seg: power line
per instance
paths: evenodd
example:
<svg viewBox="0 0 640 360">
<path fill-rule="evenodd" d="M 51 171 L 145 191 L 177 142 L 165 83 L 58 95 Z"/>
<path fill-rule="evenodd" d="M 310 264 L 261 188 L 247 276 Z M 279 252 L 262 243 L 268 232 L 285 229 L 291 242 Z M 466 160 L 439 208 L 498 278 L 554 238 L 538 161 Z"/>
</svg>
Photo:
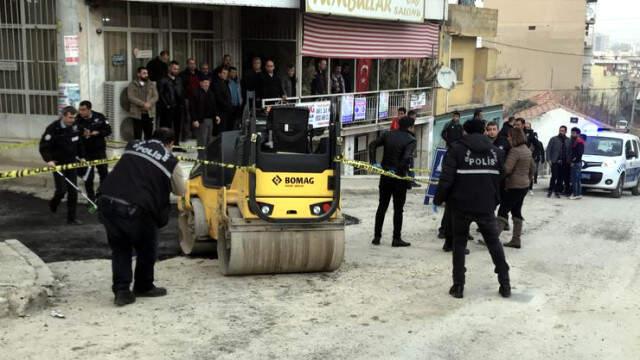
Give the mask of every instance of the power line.
<svg viewBox="0 0 640 360">
<path fill-rule="evenodd" d="M 575 89 L 577 88 L 569 89 L 521 89 L 518 91 L 535 92 L 568 92 L 573 91 L 577 92 L 600 91 L 624 90 L 629 90 L 635 88 L 632 86 L 628 86 L 630 87 L 625 87 L 603 88 L 591 88 Z"/>
<path fill-rule="evenodd" d="M 504 43 L 488 40 L 482 39 L 482 41 L 492 44 L 508 47 L 520 49 L 534 52 L 538 52 L 551 54 L 571 56 L 584 57 L 595 57 L 595 55 L 589 55 L 574 53 L 565 52 L 533 48 L 517 45 Z M 614 57 L 618 58 L 640 58 L 640 56 L 632 55 L 620 55 Z"/>
</svg>

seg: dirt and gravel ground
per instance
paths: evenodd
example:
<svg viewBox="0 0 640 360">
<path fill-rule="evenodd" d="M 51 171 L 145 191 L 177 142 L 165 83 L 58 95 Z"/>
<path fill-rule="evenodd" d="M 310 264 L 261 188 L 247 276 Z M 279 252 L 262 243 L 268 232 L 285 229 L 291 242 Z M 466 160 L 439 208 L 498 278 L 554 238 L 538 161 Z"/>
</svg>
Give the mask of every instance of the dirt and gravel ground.
<svg viewBox="0 0 640 360">
<path fill-rule="evenodd" d="M 48 311 L 25 318 L 0 320 L 0 359 L 447 359 L 637 359 L 640 352 L 640 275 L 638 233 L 640 199 L 626 195 L 620 200 L 591 195 L 580 201 L 548 200 L 539 193 L 526 199 L 525 213 L 527 218 L 523 250 L 506 249 L 515 295 L 510 299 L 500 299 L 488 252 L 474 243 L 468 258 L 468 282 L 463 300 L 452 299 L 447 293 L 450 283 L 450 255 L 440 251 L 441 241 L 434 237 L 440 216 L 429 213 L 418 192 L 409 196 L 405 236 L 414 246 L 404 249 L 391 249 L 389 226 L 381 248 L 369 245 L 376 202 L 376 192 L 347 192 L 344 197 L 345 210 L 363 221 L 347 228 L 346 263 L 335 273 L 237 277 L 221 277 L 216 260 L 175 257 L 157 264 L 157 284 L 169 287 L 170 295 L 160 299 L 141 299 L 133 306 L 114 308 L 110 291 L 110 266 L 107 260 L 62 261 L 48 264 L 65 285 L 53 300 L 53 307 L 66 315 L 65 319 L 51 318 Z M 53 240 L 65 248 L 70 234 L 61 226 Z M 17 217 L 11 235 L 20 235 Z M 6 221 L 0 229 L 0 237 L 5 237 Z M 84 246 L 74 239 L 74 247 Z M 17 236 L 28 245 L 29 239 Z"/>
</svg>

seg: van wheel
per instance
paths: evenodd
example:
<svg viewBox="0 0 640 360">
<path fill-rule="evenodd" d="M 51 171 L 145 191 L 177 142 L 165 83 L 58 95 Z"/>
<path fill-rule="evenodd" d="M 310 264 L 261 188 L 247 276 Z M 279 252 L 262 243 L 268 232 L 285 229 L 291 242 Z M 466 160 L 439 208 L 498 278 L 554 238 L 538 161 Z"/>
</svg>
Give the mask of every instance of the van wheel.
<svg viewBox="0 0 640 360">
<path fill-rule="evenodd" d="M 637 182 L 636 186 L 634 186 L 631 190 L 632 195 L 637 196 L 639 196 L 640 194 L 640 177 Z"/>
<path fill-rule="evenodd" d="M 619 179 L 617 188 L 612 192 L 612 197 L 615 198 L 620 198 L 622 195 L 624 184 L 624 174 L 622 174 Z"/>
</svg>

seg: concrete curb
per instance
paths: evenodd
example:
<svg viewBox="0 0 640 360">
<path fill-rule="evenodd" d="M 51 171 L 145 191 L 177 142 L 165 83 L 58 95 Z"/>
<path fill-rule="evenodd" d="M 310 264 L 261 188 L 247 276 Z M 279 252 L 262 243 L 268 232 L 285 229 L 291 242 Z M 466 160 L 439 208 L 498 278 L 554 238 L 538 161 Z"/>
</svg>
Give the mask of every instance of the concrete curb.
<svg viewBox="0 0 640 360">
<path fill-rule="evenodd" d="M 17 240 L 7 240 L 0 243 L 0 258 L 4 259 L 0 264 L 0 271 L 12 275 L 7 276 L 9 280 L 0 284 L 0 317 L 11 316 L 24 316 L 31 312 L 41 309 L 48 305 L 48 298 L 53 295 L 55 280 L 53 274 L 47 265 L 33 252 Z"/>
</svg>

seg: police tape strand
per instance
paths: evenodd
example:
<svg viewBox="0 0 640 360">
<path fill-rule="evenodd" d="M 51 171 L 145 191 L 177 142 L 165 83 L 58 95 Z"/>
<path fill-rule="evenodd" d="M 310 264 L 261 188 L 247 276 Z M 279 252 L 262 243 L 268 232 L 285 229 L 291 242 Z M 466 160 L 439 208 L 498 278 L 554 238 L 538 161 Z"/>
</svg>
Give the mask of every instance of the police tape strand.
<svg viewBox="0 0 640 360">
<path fill-rule="evenodd" d="M 186 150 L 205 150 L 206 148 L 207 147 L 197 146 L 177 145 L 172 146 L 175 148 Z M 110 144 L 121 145 L 127 145 L 128 143 L 129 142 L 114 140 L 109 140 L 106 142 Z"/>
<path fill-rule="evenodd" d="M 115 156 L 110 158 L 86 161 L 82 161 L 75 163 L 59 165 L 53 167 L 49 166 L 34 168 L 30 168 L 18 169 L 0 172 L 0 180 L 12 179 L 32 176 L 68 170 L 84 168 L 117 162 L 121 156 Z M 375 174 L 389 177 L 401 180 L 410 181 L 428 185 L 435 182 L 423 179 L 418 179 L 408 176 L 400 176 L 396 174 L 365 162 L 343 158 L 340 156 L 333 161 Z M 178 156 L 177 160 L 210 166 L 214 166 L 229 169 L 245 170 L 251 172 L 257 171 L 255 165 L 243 166 L 207 160 L 203 160 Z"/>
<path fill-rule="evenodd" d="M 39 143 L 39 140 L 31 140 L 33 141 L 29 141 L 20 143 L 10 144 L 6 144 L 0 145 L 0 150 L 16 149 L 35 145 Z"/>
</svg>

